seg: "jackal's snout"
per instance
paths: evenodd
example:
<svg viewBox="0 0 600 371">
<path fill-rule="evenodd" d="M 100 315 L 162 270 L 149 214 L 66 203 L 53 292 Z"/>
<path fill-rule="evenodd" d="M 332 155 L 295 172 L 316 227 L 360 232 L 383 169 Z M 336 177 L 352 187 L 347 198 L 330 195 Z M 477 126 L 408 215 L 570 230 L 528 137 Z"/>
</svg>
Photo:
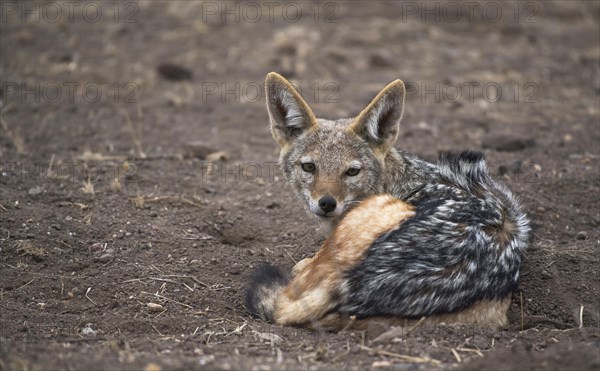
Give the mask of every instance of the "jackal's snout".
<svg viewBox="0 0 600 371">
<path fill-rule="evenodd" d="M 321 198 L 320 198 L 318 203 L 319 207 L 324 213 L 328 213 L 333 211 L 336 209 L 337 203 L 337 202 L 334 197 L 328 195 Z"/>
</svg>

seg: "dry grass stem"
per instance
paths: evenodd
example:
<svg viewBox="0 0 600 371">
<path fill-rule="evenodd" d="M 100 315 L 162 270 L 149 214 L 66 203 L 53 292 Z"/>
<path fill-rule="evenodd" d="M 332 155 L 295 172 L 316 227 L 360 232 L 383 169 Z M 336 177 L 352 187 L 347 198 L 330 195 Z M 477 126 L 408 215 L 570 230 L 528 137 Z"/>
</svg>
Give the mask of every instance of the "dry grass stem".
<svg viewBox="0 0 600 371">
<path fill-rule="evenodd" d="M 2 128 L 6 133 L 7 137 L 10 139 L 18 154 L 24 154 L 25 152 L 25 145 L 24 141 L 20 135 L 15 131 L 11 130 L 11 129 L 2 117 L 0 117 L 0 124 Z"/>
<path fill-rule="evenodd" d="M 16 289 L 14 290 L 17 291 L 27 286 L 36 280 L 34 279 L 36 278 L 32 279 L 23 285 L 19 287 Z"/>
<path fill-rule="evenodd" d="M 418 321 L 406 332 L 405 336 L 407 336 L 411 333 L 417 328 L 425 321 L 426 317 L 425 316 L 421 318 L 420 317 L 419 321 Z"/>
<path fill-rule="evenodd" d="M 454 348 L 450 348 L 450 350 L 457 361 L 458 363 L 462 363 L 462 359 L 460 355 L 458 353 Z"/>
<path fill-rule="evenodd" d="M 146 158 L 146 154 L 144 153 L 141 138 L 142 134 L 143 118 L 142 112 L 140 107 L 138 103 L 137 109 L 138 116 L 137 125 L 134 126 L 129 114 L 127 111 L 124 111 L 127 126 L 132 136 L 133 141 L 137 152 L 137 155 L 141 158 Z"/>
<path fill-rule="evenodd" d="M 88 295 L 92 288 L 90 286 L 86 291 L 85 296 L 90 302 L 97 306 L 97 302 L 96 304 Z"/>
<path fill-rule="evenodd" d="M 141 294 L 153 296 L 167 301 L 172 302 L 179 305 L 183 306 L 190 309 L 193 309 L 193 307 L 187 304 L 183 303 L 177 301 L 158 294 L 149 293 L 149 292 L 142 291 Z"/>
<path fill-rule="evenodd" d="M 471 352 L 476 354 L 481 357 L 484 357 L 483 353 L 479 350 L 478 349 L 464 348 L 456 348 L 456 350 L 463 352 Z"/>
<path fill-rule="evenodd" d="M 89 177 L 86 182 L 84 182 L 82 187 L 81 189 L 84 193 L 93 195 L 95 194 L 94 187 L 93 183 L 91 181 Z"/>
</svg>

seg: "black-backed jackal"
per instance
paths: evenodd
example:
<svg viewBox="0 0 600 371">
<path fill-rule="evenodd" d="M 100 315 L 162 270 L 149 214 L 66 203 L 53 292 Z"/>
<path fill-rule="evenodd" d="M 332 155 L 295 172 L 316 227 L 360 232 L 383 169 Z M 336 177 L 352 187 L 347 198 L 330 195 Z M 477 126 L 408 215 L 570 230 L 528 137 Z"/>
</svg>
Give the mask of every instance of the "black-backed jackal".
<svg viewBox="0 0 600 371">
<path fill-rule="evenodd" d="M 398 135 L 405 94 L 404 85 L 399 79 L 387 85 L 357 117 L 333 121 L 316 118 L 306 103 L 293 87 L 281 76 L 271 72 L 267 77 L 267 103 L 273 135 L 281 148 L 280 164 L 288 183 L 305 202 L 306 207 L 331 233 L 313 258 L 305 259 L 294 266 L 291 281 L 274 266 L 264 265 L 253 272 L 246 297 L 247 308 L 252 314 L 281 325 L 320 326 L 335 329 L 364 323 L 363 319 L 380 318 L 399 323 L 426 317 L 429 322 L 459 322 L 495 326 L 506 325 L 511 292 L 517 287 L 522 253 L 527 245 L 530 231 L 529 222 L 519 203 L 508 189 L 494 181 L 488 173 L 483 154 L 478 152 L 445 153 L 435 165 L 393 148 Z"/>
</svg>

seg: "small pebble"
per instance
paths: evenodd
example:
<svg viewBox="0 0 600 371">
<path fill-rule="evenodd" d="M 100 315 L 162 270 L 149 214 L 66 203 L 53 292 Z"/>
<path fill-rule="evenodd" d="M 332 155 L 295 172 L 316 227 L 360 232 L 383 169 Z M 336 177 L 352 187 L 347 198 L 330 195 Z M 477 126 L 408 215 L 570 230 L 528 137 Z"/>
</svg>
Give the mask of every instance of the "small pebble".
<svg viewBox="0 0 600 371">
<path fill-rule="evenodd" d="M 552 278 L 552 274 L 545 270 L 544 269 L 541 273 L 541 277 L 544 279 L 547 279 Z"/>
<path fill-rule="evenodd" d="M 28 194 L 33 196 L 36 195 L 37 195 L 43 192 L 43 188 L 41 186 L 37 186 L 28 190 Z"/>
<path fill-rule="evenodd" d="M 160 366 L 154 363 L 150 363 L 146 365 L 143 370 L 146 371 L 161 371 L 162 369 Z"/>
<path fill-rule="evenodd" d="M 98 242 L 96 243 L 95 243 L 90 246 L 90 250 L 93 252 L 98 252 L 103 250 L 104 249 L 104 245 L 102 243 Z"/>
<path fill-rule="evenodd" d="M 81 329 L 81 333 L 83 336 L 90 337 L 94 337 L 97 335 L 97 331 L 93 330 L 90 323 L 89 322 L 86 326 Z"/>
<path fill-rule="evenodd" d="M 587 233 L 585 231 L 582 231 L 578 232 L 576 236 L 577 240 L 586 240 L 587 238 Z"/>
<path fill-rule="evenodd" d="M 168 63 L 163 63 L 165 64 L 160 64 L 157 68 L 159 75 L 164 78 L 168 80 L 175 81 L 190 80 L 192 77 L 192 71 L 185 67 L 179 65 Z"/>
<path fill-rule="evenodd" d="M 98 258 L 98 261 L 102 263 L 107 263 L 113 260 L 113 255 L 109 254 L 104 254 Z"/>
<path fill-rule="evenodd" d="M 185 150 L 184 157 L 187 158 L 194 158 L 205 159 L 210 153 L 214 153 L 215 149 L 205 142 L 201 141 L 196 141 L 192 142 L 189 142 L 184 145 L 184 152 Z"/>
<path fill-rule="evenodd" d="M 154 303 L 148 303 L 147 306 L 148 310 L 152 312 L 161 312 L 165 309 L 164 308 L 162 305 Z"/>
<path fill-rule="evenodd" d="M 218 152 L 214 152 L 207 155 L 206 158 L 207 161 L 227 161 L 229 157 L 227 153 L 224 151 L 216 151 Z"/>
</svg>

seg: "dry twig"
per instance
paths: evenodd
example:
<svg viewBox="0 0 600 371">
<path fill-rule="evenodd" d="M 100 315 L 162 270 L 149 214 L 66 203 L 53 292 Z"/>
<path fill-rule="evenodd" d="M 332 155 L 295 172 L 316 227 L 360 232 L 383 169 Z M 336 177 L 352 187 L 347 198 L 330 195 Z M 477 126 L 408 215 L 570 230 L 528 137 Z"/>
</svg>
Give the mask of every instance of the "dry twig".
<svg viewBox="0 0 600 371">
<path fill-rule="evenodd" d="M 144 291 L 142 291 L 141 294 L 153 296 L 167 301 L 172 302 L 179 305 L 183 306 L 190 309 L 193 309 L 193 307 L 187 304 L 183 303 L 177 301 L 158 294 L 149 293 Z"/>
<path fill-rule="evenodd" d="M 86 291 L 85 296 L 87 299 L 95 305 L 97 306 L 97 302 L 96 304 L 88 295 L 92 288 L 90 286 Z"/>
<path fill-rule="evenodd" d="M 407 336 L 411 333 L 424 322 L 427 317 L 424 316 L 418 320 L 406 333 L 405 336 Z"/>
<path fill-rule="evenodd" d="M 14 290 L 16 291 L 21 289 L 27 286 L 32 283 L 35 279 L 36 278 L 32 279 L 28 282 L 21 286 Z"/>
<path fill-rule="evenodd" d="M 450 348 L 450 350 L 454 356 L 458 363 L 462 363 L 462 359 L 458 353 L 454 348 Z"/>
</svg>

